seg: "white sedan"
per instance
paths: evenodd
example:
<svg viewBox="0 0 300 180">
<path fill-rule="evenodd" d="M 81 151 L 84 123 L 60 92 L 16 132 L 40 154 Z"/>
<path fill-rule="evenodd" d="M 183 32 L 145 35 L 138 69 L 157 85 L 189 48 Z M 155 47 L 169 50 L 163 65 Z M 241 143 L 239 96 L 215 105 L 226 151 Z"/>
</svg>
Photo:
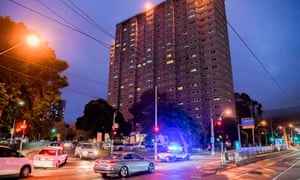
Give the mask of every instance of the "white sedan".
<svg viewBox="0 0 300 180">
<path fill-rule="evenodd" d="M 40 150 L 38 154 L 35 155 L 33 159 L 33 163 L 34 167 L 41 167 L 45 168 L 50 167 L 55 167 L 55 168 L 59 167 L 67 162 L 67 154 L 62 148 L 58 148 L 48 147 Z"/>
<path fill-rule="evenodd" d="M 1 177 L 4 176 L 16 175 L 22 178 L 28 177 L 33 170 L 32 162 L 28 159 L 22 155 L 22 154 L 11 148 L 6 146 L 2 146 L 0 145 L 0 179 L 2 179 Z"/>
</svg>

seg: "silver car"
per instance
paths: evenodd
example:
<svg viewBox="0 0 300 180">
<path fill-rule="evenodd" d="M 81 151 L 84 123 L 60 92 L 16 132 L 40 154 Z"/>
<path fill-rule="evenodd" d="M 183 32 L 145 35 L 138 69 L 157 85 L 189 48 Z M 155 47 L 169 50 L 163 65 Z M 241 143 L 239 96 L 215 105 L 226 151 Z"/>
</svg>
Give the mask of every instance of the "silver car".
<svg viewBox="0 0 300 180">
<path fill-rule="evenodd" d="M 112 153 L 101 159 L 97 159 L 94 164 L 94 172 L 102 174 L 102 177 L 106 177 L 109 175 L 117 175 L 121 177 L 126 177 L 139 172 L 144 172 L 153 173 L 155 168 L 155 166 L 153 162 L 149 160 L 147 160 L 143 157 L 135 153 L 129 152 L 115 152 L 117 153 Z"/>
<path fill-rule="evenodd" d="M 85 159 L 89 158 L 96 159 L 99 157 L 99 151 L 96 145 L 92 143 L 79 143 L 75 149 L 75 156 L 81 158 L 79 159 L 87 158 Z"/>
</svg>

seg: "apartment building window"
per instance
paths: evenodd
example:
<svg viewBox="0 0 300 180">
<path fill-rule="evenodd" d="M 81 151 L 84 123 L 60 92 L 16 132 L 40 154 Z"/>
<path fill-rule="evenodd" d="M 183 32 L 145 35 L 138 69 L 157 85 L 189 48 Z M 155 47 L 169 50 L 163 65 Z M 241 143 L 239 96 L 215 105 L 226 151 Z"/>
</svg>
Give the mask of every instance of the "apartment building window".
<svg viewBox="0 0 300 180">
<path fill-rule="evenodd" d="M 217 68 L 217 65 L 212 65 L 212 68 L 215 69 Z"/>
<path fill-rule="evenodd" d="M 218 96 L 216 96 L 212 99 L 215 101 L 220 101 L 222 99 Z"/>
</svg>

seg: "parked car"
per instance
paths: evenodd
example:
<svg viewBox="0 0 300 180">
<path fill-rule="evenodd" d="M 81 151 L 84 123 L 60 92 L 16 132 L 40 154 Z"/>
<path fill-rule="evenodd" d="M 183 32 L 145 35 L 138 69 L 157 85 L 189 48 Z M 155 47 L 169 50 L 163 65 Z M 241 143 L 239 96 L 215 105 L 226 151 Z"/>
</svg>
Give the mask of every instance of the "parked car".
<svg viewBox="0 0 300 180">
<path fill-rule="evenodd" d="M 33 159 L 33 163 L 34 167 L 44 167 L 42 168 L 53 167 L 57 168 L 59 167 L 63 164 L 67 163 L 68 156 L 67 155 L 67 154 L 62 148 L 58 147 L 47 147 L 41 149 L 38 154 L 34 155 Z"/>
<path fill-rule="evenodd" d="M 9 147 L 5 146 L 0 146 L 0 176 L 4 176 L 16 175 L 22 178 L 28 177 L 33 171 L 33 169 L 34 169 L 31 161 L 23 155 L 15 150 Z"/>
<path fill-rule="evenodd" d="M 122 144 L 120 145 L 114 145 L 114 150 L 121 151 L 134 151 L 139 148 L 134 144 Z"/>
<path fill-rule="evenodd" d="M 121 177 L 126 177 L 139 172 L 144 172 L 153 173 L 155 168 L 154 162 L 150 161 L 139 155 L 135 153 L 127 152 L 117 152 L 108 155 L 101 159 L 97 159 L 94 164 L 94 171 L 95 173 L 99 173 L 104 177 L 108 176 L 109 175 L 117 175 Z"/>
<path fill-rule="evenodd" d="M 99 151 L 96 145 L 97 144 L 89 143 L 80 143 L 76 146 L 75 151 L 75 156 L 81 158 L 79 159 L 88 158 L 97 159 L 99 156 Z"/>
</svg>

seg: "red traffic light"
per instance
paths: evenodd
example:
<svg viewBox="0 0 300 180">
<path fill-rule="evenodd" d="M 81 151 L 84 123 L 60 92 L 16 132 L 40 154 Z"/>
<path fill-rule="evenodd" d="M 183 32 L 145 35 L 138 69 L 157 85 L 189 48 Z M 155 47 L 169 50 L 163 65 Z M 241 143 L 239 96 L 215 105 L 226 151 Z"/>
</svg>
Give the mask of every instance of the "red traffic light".
<svg viewBox="0 0 300 180">
<path fill-rule="evenodd" d="M 154 131 L 155 133 L 159 132 L 159 127 L 157 126 L 154 127 Z"/>
<path fill-rule="evenodd" d="M 23 123 L 20 127 L 20 129 L 24 130 L 25 129 L 28 127 L 24 124 Z"/>
<path fill-rule="evenodd" d="M 111 134 L 114 138 L 117 134 L 117 130 L 112 130 Z"/>
<path fill-rule="evenodd" d="M 220 120 L 218 120 L 216 124 L 219 126 L 223 125 L 222 124 L 222 121 Z"/>
</svg>

